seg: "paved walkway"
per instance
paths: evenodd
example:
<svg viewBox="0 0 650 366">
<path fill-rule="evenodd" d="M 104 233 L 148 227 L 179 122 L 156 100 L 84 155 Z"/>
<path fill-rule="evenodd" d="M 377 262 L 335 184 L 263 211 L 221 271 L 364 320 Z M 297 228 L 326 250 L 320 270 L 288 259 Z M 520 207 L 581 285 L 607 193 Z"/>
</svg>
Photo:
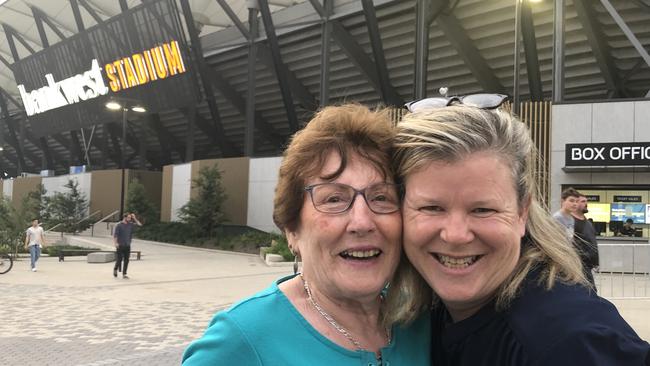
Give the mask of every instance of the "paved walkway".
<svg viewBox="0 0 650 366">
<path fill-rule="evenodd" d="M 134 249 L 143 251 L 142 261 L 131 261 L 128 272 L 131 279 L 112 278 L 112 263 L 100 264 L 88 264 L 85 257 L 67 257 L 64 263 L 53 257 L 43 257 L 39 262 L 37 273 L 30 272 L 28 259 L 16 262 L 12 271 L 0 277 L 0 365 L 85 365 L 89 366 L 110 365 L 179 365 L 183 351 L 190 341 L 200 336 L 214 313 L 236 300 L 262 289 L 275 279 L 292 272 L 292 267 L 268 267 L 256 256 L 198 249 L 136 240 L 133 244 Z M 616 300 L 615 304 L 626 319 L 645 340 L 650 339 L 650 300 Z M 71 237 L 76 243 L 111 248 L 110 238 Z"/>
<path fill-rule="evenodd" d="M 292 267 L 268 267 L 256 256 L 203 250 L 135 240 L 133 244 L 134 249 L 143 251 L 142 260 L 129 262 L 129 279 L 113 278 L 112 273 L 113 263 L 88 264 L 85 257 L 67 257 L 64 263 L 53 257 L 42 257 L 38 264 L 38 272 L 30 272 L 28 258 L 17 262 L 9 273 L 0 276 L 0 365 L 180 365 L 182 352 L 190 341 L 200 336 L 214 313 L 234 301 L 264 288 L 278 277 L 292 273 Z M 74 237 L 78 241 L 91 241 L 95 245 L 110 248 L 110 239 Z"/>
</svg>

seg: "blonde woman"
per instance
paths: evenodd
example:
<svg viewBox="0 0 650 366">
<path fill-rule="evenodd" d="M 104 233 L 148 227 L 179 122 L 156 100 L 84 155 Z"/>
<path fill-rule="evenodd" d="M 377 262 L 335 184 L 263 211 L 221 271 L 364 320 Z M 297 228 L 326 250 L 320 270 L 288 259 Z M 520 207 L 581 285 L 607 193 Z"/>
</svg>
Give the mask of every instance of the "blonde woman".
<svg viewBox="0 0 650 366">
<path fill-rule="evenodd" d="M 496 107 L 506 98 L 492 95 L 476 95 L 462 98 L 416 102 L 409 106 L 411 111 L 398 126 L 394 157 L 395 170 L 405 190 L 402 208 L 405 252 L 412 265 L 403 260 L 390 290 L 388 321 L 408 321 L 422 311 L 428 312 L 432 305 L 432 365 L 648 365 L 650 361 L 650 345 L 639 338 L 611 304 L 594 293 L 584 279 L 580 260 L 564 233 L 539 202 L 533 165 L 535 149 L 525 125 L 507 113 L 485 109 Z"/>
</svg>

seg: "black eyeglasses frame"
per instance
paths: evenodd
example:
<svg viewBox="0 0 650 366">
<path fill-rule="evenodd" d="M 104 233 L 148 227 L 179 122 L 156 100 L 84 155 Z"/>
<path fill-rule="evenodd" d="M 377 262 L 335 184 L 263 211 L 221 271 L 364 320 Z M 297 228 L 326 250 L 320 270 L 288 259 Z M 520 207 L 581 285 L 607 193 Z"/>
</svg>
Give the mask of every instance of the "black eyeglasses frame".
<svg viewBox="0 0 650 366">
<path fill-rule="evenodd" d="M 375 214 L 391 214 L 400 210 L 400 202 L 402 198 L 402 184 L 388 183 L 383 182 L 370 185 L 360 190 L 346 184 L 331 182 L 324 182 L 311 185 L 304 187 L 303 190 L 309 193 L 310 199 L 314 208 L 319 212 L 329 214 L 341 214 L 351 209 L 358 195 L 362 196 L 368 208 Z M 331 184 L 337 184 L 343 186 L 348 187 L 354 191 L 352 199 L 346 208 L 340 211 L 333 212 L 323 211 L 316 206 L 313 195 L 313 189 L 319 186 L 328 185 Z M 384 212 L 378 212 L 374 210 L 368 201 L 366 195 L 366 190 L 375 186 L 381 184 L 392 186 L 396 189 L 397 197 L 398 201 L 395 210 Z"/>
<path fill-rule="evenodd" d="M 420 111 L 447 107 L 451 105 L 459 104 L 466 105 L 489 110 L 498 108 L 511 98 L 508 95 L 495 93 L 477 93 L 460 96 L 444 97 L 436 97 L 426 98 L 409 102 L 404 105 L 407 110 L 412 113 Z M 468 99 L 477 99 L 478 98 L 485 98 L 483 103 L 476 101 L 472 102 Z M 425 102 L 431 102 L 433 101 L 439 101 L 440 105 L 435 105 Z M 422 107 L 414 107 L 419 103 L 423 103 Z"/>
</svg>

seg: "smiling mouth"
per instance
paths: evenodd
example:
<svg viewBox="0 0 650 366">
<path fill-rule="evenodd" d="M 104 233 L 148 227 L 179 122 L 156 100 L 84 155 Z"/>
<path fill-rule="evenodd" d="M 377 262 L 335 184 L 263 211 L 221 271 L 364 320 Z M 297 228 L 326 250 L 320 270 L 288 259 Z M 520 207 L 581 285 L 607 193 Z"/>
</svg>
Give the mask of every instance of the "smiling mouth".
<svg viewBox="0 0 650 366">
<path fill-rule="evenodd" d="M 452 257 L 440 254 L 432 253 L 433 257 L 437 259 L 439 263 L 448 268 L 457 269 L 467 268 L 475 263 L 484 256 L 482 255 L 471 256 L 463 257 Z"/>
<path fill-rule="evenodd" d="M 371 250 L 350 250 L 344 251 L 339 254 L 342 258 L 346 259 L 357 260 L 368 260 L 376 258 L 383 253 L 378 249 L 373 249 Z"/>
</svg>

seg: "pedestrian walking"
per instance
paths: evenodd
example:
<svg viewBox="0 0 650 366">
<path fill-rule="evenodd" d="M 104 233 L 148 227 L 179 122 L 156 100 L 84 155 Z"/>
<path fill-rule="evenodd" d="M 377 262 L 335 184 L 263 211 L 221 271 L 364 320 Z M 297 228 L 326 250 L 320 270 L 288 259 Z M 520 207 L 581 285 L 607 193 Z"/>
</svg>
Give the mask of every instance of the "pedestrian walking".
<svg viewBox="0 0 650 366">
<path fill-rule="evenodd" d="M 32 272 L 36 272 L 37 268 L 36 266 L 37 262 L 40 257 L 42 247 L 45 245 L 44 233 L 43 229 L 39 225 L 39 219 L 34 219 L 31 226 L 26 230 L 25 247 L 29 249 L 31 262 L 31 268 Z"/>
<path fill-rule="evenodd" d="M 127 274 L 131 248 L 131 243 L 134 225 L 142 226 L 134 213 L 128 213 L 123 216 L 123 220 L 116 225 L 113 236 L 117 259 L 113 271 L 113 276 L 117 277 L 118 268 L 122 267 L 122 275 L 125 280 L 129 278 Z"/>
<path fill-rule="evenodd" d="M 570 214 L 574 217 L 575 225 L 574 224 L 575 235 L 573 242 L 583 264 L 583 271 L 586 278 L 596 292 L 596 287 L 593 272 L 594 269 L 598 269 L 599 265 L 599 258 L 598 245 L 596 237 L 596 233 L 592 223 L 586 218 L 585 213 L 589 213 L 588 206 L 588 201 L 586 195 L 580 193 L 577 209 Z"/>
</svg>

